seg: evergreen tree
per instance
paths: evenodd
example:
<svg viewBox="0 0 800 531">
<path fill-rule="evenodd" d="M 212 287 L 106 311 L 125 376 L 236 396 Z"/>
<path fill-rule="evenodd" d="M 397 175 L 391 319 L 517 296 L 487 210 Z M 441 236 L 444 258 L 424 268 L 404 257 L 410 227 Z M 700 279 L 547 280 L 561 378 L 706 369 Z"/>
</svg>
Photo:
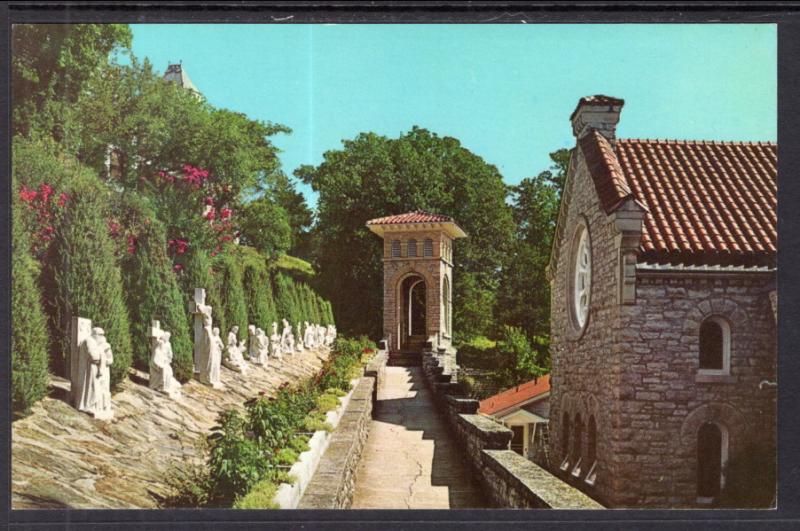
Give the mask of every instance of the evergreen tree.
<svg viewBox="0 0 800 531">
<path fill-rule="evenodd" d="M 155 218 L 154 214 L 135 196 L 129 196 L 122 206 L 127 226 L 136 232 L 136 243 L 134 252 L 127 254 L 123 262 L 123 278 L 129 314 L 131 319 L 131 335 L 133 342 L 133 362 L 136 367 L 145 371 L 149 370 L 150 348 L 149 330 L 152 320 L 159 320 L 162 329 L 171 332 L 171 344 L 174 356 L 172 366 L 176 378 L 184 383 L 192 377 L 193 369 L 192 343 L 187 325 L 187 310 L 167 252 L 167 243 L 164 228 Z"/>
<path fill-rule="evenodd" d="M 283 319 L 292 320 L 296 313 L 295 304 L 292 291 L 294 283 L 291 278 L 279 272 L 275 276 L 275 298 L 277 314 L 277 321 Z"/>
<path fill-rule="evenodd" d="M 69 330 L 72 317 L 84 317 L 92 320 L 93 325 L 104 329 L 114 355 L 114 361 L 110 368 L 112 385 L 119 384 L 126 376 L 132 360 L 132 350 L 128 315 L 124 298 L 121 272 L 115 257 L 115 245 L 110 236 L 107 222 L 109 189 L 95 178 L 79 175 L 69 185 L 70 204 L 55 230 L 55 239 L 53 245 L 53 260 L 49 261 L 55 289 L 53 325 L 59 339 L 62 357 L 69 353 Z"/>
<path fill-rule="evenodd" d="M 225 255 L 217 262 L 220 276 L 220 294 L 222 301 L 225 328 L 220 327 L 221 337 L 226 338 L 228 333 L 233 326 L 239 326 L 238 336 L 240 340 L 245 338 L 247 333 L 248 319 L 248 313 L 241 268 L 236 259 L 236 255 Z"/>
<path fill-rule="evenodd" d="M 254 256 L 248 256 L 243 265 L 244 272 L 243 279 L 247 303 L 248 323 L 266 330 L 272 323 L 272 289 L 266 264 L 260 255 Z"/>
<path fill-rule="evenodd" d="M 42 306 L 41 293 L 36 280 L 38 276 L 38 265 L 30 253 L 30 241 L 19 218 L 20 206 L 15 204 L 12 209 L 12 288 L 11 292 L 12 324 L 11 349 L 12 367 L 12 409 L 15 416 L 27 414 L 33 404 L 46 395 L 48 382 L 48 346 L 49 340 L 45 315 Z"/>
<path fill-rule="evenodd" d="M 214 273 L 211 260 L 207 252 L 201 249 L 190 249 L 182 273 L 179 278 L 184 298 L 184 306 L 188 319 L 188 328 L 193 339 L 193 317 L 188 312 L 189 305 L 193 300 L 195 288 L 202 288 L 206 290 L 206 304 L 212 306 L 212 314 L 214 326 L 219 326 L 222 331 L 226 323 L 221 299 L 219 294 L 218 275 Z"/>
</svg>

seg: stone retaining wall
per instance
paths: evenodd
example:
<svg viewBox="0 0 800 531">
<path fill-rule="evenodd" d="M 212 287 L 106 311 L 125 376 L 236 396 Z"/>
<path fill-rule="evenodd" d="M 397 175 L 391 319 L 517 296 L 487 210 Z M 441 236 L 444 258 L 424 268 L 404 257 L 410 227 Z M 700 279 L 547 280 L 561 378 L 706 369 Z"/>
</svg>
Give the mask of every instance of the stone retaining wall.
<svg viewBox="0 0 800 531">
<path fill-rule="evenodd" d="M 365 368 L 364 375 L 356 386 L 336 429 L 314 475 L 298 505 L 299 509 L 342 509 L 349 508 L 353 498 L 355 486 L 355 474 L 362 451 L 369 433 L 369 427 L 379 380 L 388 357 L 386 352 L 380 352 Z"/>
<path fill-rule="evenodd" d="M 603 509 L 602 505 L 537 465 L 508 449 L 513 431 L 486 417 L 477 414 L 479 404 L 477 400 L 459 397 L 460 388 L 456 381 L 456 367 L 452 360 L 443 359 L 450 354 L 438 354 L 428 351 L 423 354 L 423 370 L 426 380 L 434 395 L 434 402 L 443 413 L 458 442 L 467 456 L 472 471 L 481 482 L 487 496 L 496 507 L 509 508 Z"/>
</svg>

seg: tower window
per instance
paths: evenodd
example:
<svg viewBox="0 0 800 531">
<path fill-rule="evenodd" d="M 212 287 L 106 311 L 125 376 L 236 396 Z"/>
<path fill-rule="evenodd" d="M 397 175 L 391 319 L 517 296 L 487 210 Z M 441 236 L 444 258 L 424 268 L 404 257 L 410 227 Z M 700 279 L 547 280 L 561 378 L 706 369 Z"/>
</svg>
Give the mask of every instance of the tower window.
<svg viewBox="0 0 800 531">
<path fill-rule="evenodd" d="M 710 422 L 702 425 L 698 431 L 697 442 L 697 495 L 700 501 L 709 501 L 718 496 L 724 484 L 723 468 L 727 459 L 727 451 L 728 443 L 727 430 L 714 423 Z"/>
<path fill-rule="evenodd" d="M 425 257 L 429 257 L 433 256 L 433 241 L 431 238 L 427 238 L 424 240 L 423 249 L 423 254 Z"/>
<path fill-rule="evenodd" d="M 391 245 L 391 256 L 394 257 L 401 257 L 401 242 L 398 240 L 392 240 Z"/>
<path fill-rule="evenodd" d="M 730 369 L 730 327 L 726 320 L 717 317 L 710 317 L 703 322 L 700 327 L 699 348 L 699 367 L 701 371 L 728 374 Z"/>
<path fill-rule="evenodd" d="M 416 257 L 417 255 L 417 243 L 415 239 L 410 239 L 407 244 L 407 248 L 408 252 L 407 255 L 410 257 Z"/>
</svg>

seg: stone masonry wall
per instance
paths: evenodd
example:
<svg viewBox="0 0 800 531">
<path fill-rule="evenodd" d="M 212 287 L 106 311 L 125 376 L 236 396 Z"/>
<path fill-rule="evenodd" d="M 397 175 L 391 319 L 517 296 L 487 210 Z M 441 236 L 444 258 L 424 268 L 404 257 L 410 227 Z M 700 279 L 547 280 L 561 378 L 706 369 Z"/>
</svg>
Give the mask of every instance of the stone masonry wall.
<svg viewBox="0 0 800 531">
<path fill-rule="evenodd" d="M 355 473 L 368 435 L 374 400 L 379 378 L 386 363 L 386 353 L 381 352 L 366 368 L 365 374 L 358 383 L 315 473 L 298 505 L 299 509 L 345 509 L 351 506 L 355 488 Z"/>
<path fill-rule="evenodd" d="M 776 379 L 776 330 L 768 293 L 775 289 L 774 277 L 751 274 L 726 278 L 668 277 L 648 276 L 640 272 L 637 279 L 637 305 L 622 307 L 619 355 L 624 370 L 619 391 L 620 411 L 613 435 L 613 445 L 616 462 L 612 471 L 614 483 L 611 499 L 618 506 L 691 506 L 696 504 L 697 430 L 707 421 L 718 422 L 729 432 L 729 455 L 733 456 L 750 442 L 765 446 L 773 445 L 775 439 L 776 395 L 773 389 L 759 389 L 760 381 Z M 698 377 L 700 322 L 712 315 L 724 318 L 731 327 L 730 376 Z"/>
<path fill-rule="evenodd" d="M 621 362 L 615 349 L 619 332 L 616 281 L 617 252 L 615 242 L 616 231 L 606 215 L 600 208 L 594 185 L 578 148 L 572 160 L 573 173 L 564 201 L 569 197 L 563 236 L 551 286 L 551 352 L 552 360 L 549 432 L 551 462 L 557 467 L 565 456 L 562 434 L 563 415 L 568 415 L 571 425 L 579 413 L 584 426 L 593 415 L 597 426 L 597 483 L 593 492 L 604 494 L 611 490 L 610 480 L 614 477 L 610 458 L 613 454 L 611 435 L 618 415 L 618 392 L 622 371 Z M 574 258 L 571 251 L 576 231 L 585 222 L 588 227 L 591 251 L 591 289 L 589 315 L 584 330 L 580 333 L 573 325 L 568 305 L 573 301 L 570 285 Z M 583 436 L 587 438 L 587 430 L 583 429 Z M 588 448 L 585 440 L 581 448 Z"/>
<path fill-rule="evenodd" d="M 423 370 L 427 383 L 433 392 L 435 406 L 443 411 L 446 419 L 467 459 L 472 472 L 480 481 L 488 498 L 498 507 L 515 508 L 603 509 L 602 505 L 532 462 L 508 449 L 512 434 L 510 429 L 484 416 L 476 414 L 480 403 L 476 400 L 458 397 L 459 385 L 454 381 L 452 364 L 445 359 L 449 354 L 434 354 L 429 351 L 423 354 Z"/>
</svg>

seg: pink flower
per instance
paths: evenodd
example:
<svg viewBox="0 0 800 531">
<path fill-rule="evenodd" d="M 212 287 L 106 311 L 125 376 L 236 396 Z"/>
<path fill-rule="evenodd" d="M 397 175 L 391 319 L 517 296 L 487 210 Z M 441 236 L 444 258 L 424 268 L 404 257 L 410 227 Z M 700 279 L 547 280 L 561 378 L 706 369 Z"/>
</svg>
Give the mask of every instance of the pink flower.
<svg viewBox="0 0 800 531">
<path fill-rule="evenodd" d="M 214 204 L 214 198 L 210 196 L 209 196 L 205 198 L 205 205 L 213 206 Z"/>
<path fill-rule="evenodd" d="M 232 210 L 228 208 L 222 208 L 220 212 L 220 219 L 225 220 L 229 219 L 230 218 L 232 214 Z"/>
<path fill-rule="evenodd" d="M 216 211 L 212 206 L 205 215 L 205 218 L 210 221 L 212 221 L 216 219 Z"/>
<path fill-rule="evenodd" d="M 173 267 L 173 271 L 177 273 L 178 272 L 179 272 L 183 269 L 183 265 L 179 264 L 175 264 Z"/>
<path fill-rule="evenodd" d="M 20 190 L 19 195 L 21 200 L 26 203 L 29 203 L 34 200 L 37 196 L 37 192 L 28 188 L 24 184 Z"/>
<path fill-rule="evenodd" d="M 69 198 L 68 194 L 62 192 L 59 196 L 58 200 L 57 201 L 57 205 L 60 207 L 64 207 L 67 202 Z"/>
</svg>

